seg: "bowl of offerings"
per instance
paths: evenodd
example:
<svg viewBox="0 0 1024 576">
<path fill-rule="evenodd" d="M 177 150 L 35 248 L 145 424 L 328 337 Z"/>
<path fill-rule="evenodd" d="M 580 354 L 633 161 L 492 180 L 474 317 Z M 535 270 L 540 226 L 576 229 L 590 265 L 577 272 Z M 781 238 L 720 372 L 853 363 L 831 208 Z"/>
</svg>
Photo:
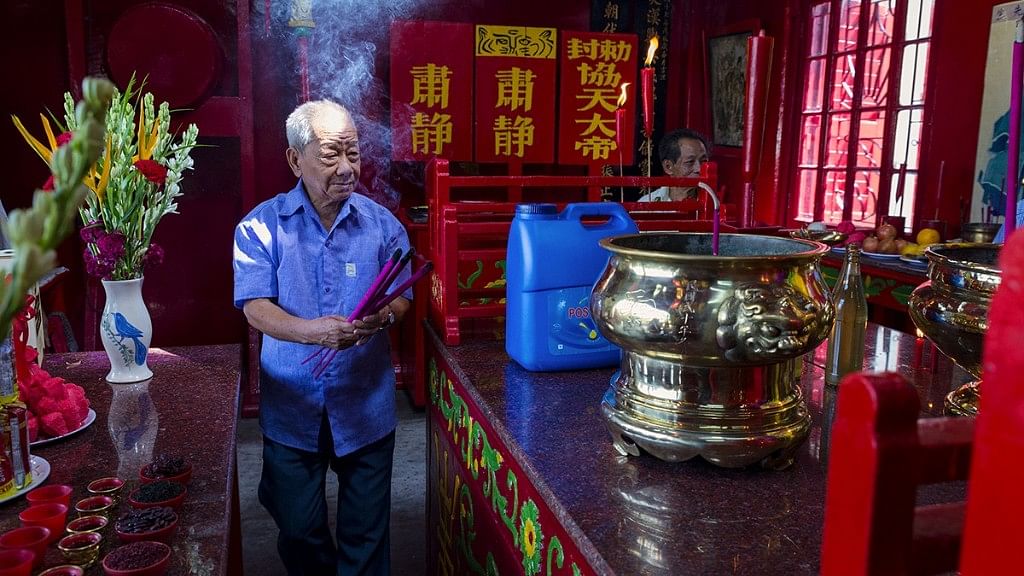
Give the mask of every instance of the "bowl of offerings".
<svg viewBox="0 0 1024 576">
<path fill-rule="evenodd" d="M 736 467 L 759 463 L 769 467 L 785 467 L 808 433 L 810 421 L 799 385 L 803 355 L 817 347 L 828 335 L 834 320 L 833 305 L 817 264 L 829 248 L 821 243 L 804 239 L 732 234 L 721 234 L 718 254 L 713 253 L 711 234 L 683 233 L 652 233 L 610 237 L 600 242 L 612 255 L 591 296 L 591 311 L 598 329 L 608 340 L 623 348 L 621 364 L 602 402 L 602 412 L 616 448 L 624 454 L 638 455 L 642 450 L 664 460 L 677 461 L 700 456 L 719 466 Z"/>
</svg>

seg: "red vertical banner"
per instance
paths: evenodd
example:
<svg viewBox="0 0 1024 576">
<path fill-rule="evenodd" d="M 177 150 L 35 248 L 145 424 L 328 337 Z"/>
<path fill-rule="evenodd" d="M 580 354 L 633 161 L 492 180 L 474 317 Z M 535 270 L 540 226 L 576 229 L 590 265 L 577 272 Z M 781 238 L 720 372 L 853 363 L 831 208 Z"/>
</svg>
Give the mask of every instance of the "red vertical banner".
<svg viewBox="0 0 1024 576">
<path fill-rule="evenodd" d="M 473 28 L 471 24 L 425 21 L 394 21 L 391 25 L 390 47 L 391 67 L 390 73 L 391 95 L 392 159 L 408 161 L 428 159 L 435 156 L 460 161 L 472 161 Z"/>
<path fill-rule="evenodd" d="M 636 91 L 636 74 L 638 58 L 638 40 L 635 35 L 576 32 L 563 32 L 561 47 L 561 80 L 559 88 L 559 143 L 558 158 L 560 164 L 617 164 L 621 161 L 625 165 L 633 164 L 637 106 Z M 616 128 L 616 113 L 621 92 L 621 86 L 627 82 L 626 99 L 620 134 Z"/>
<path fill-rule="evenodd" d="M 475 108 L 475 153 L 477 162 L 513 162 L 554 163 L 555 103 L 551 95 L 555 93 L 556 79 L 557 30 L 553 28 L 542 28 L 477 25 L 475 37 L 475 67 L 476 71 Z"/>
</svg>

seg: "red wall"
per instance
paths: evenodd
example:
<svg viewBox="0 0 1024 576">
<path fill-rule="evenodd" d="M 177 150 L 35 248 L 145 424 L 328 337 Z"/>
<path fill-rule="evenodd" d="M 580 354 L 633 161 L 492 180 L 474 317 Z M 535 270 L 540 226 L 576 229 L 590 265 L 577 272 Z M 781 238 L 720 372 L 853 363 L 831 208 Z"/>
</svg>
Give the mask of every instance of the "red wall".
<svg viewBox="0 0 1024 576">
<path fill-rule="evenodd" d="M 297 102 L 293 35 L 283 24 L 288 3 L 275 0 L 271 35 L 263 32 L 262 0 L 252 2 L 253 102 L 257 175 L 253 201 L 240 197 L 238 152 L 230 139 L 209 140 L 218 147 L 196 152 L 196 172 L 187 179 L 179 215 L 170 216 L 159 226 L 157 239 L 167 246 L 168 263 L 147 276 L 146 297 L 155 311 L 156 345 L 235 341 L 241 338 L 242 319 L 231 307 L 230 233 L 248 205 L 291 188 L 294 180 L 284 161 L 284 118 Z M 706 36 L 758 22 L 777 43 L 768 98 L 765 144 L 756 189 L 756 219 L 770 223 L 787 224 L 792 158 L 797 144 L 790 136 L 798 133 L 793 121 L 800 94 L 799 60 L 804 41 L 801 29 L 808 0 L 697 0 L 674 3 L 666 127 L 688 126 L 709 133 L 704 59 Z M 931 218 L 939 162 L 945 159 L 944 196 L 939 203 L 940 216 L 952 225 L 959 220 L 961 196 L 971 194 L 990 13 L 997 0 L 937 0 L 929 91 L 930 108 L 923 137 L 923 166 L 918 214 Z M 45 107 L 58 111 L 68 83 L 64 2 L 16 0 L 0 3 L 0 46 L 9 80 L 8 89 L 0 91 L 3 112 L 31 120 Z M 590 0 L 508 2 L 464 0 L 426 3 L 418 12 L 403 17 L 517 25 L 551 26 L 563 29 L 589 30 Z M 0 118 L 0 145 L 8 164 L 1 196 L 8 209 L 27 205 L 32 189 L 45 179 L 45 169 L 4 118 Z M 77 241 L 69 241 L 61 253 L 62 262 L 72 270 L 61 292 L 80 343 L 86 284 L 82 275 Z M 727 201 L 736 202 L 741 189 L 739 150 L 715 149 Z M 233 2 L 206 3 L 194 1 L 196 11 L 206 10 L 225 43 L 229 66 Z M 376 44 L 376 76 L 385 84 L 388 76 L 388 40 L 383 34 Z M 371 102 L 372 113 L 386 124 L 388 114 L 386 98 Z M 415 173 L 403 183 L 408 193 L 420 193 Z"/>
</svg>

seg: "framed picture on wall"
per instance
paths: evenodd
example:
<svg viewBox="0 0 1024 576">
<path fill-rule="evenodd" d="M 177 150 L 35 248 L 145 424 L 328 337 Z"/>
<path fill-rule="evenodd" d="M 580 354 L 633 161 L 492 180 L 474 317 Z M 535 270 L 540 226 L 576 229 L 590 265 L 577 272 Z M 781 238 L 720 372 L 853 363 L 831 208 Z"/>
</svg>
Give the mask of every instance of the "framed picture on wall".
<svg viewBox="0 0 1024 576">
<path fill-rule="evenodd" d="M 745 89 L 747 66 L 747 40 L 760 25 L 755 21 L 746 21 L 730 27 L 714 31 L 707 38 L 705 65 L 709 87 L 708 102 L 712 140 L 716 147 L 741 148 L 743 142 Z"/>
<path fill-rule="evenodd" d="M 1001 222 L 1005 216 L 1009 133 L 1009 111 L 1012 59 L 1012 50 L 1015 34 L 1015 23 L 1024 13 L 1020 2 L 1008 2 L 993 6 L 985 73 L 985 78 L 974 173 L 975 177 L 969 216 L 964 214 L 965 222 Z M 1024 163 L 1019 163 L 1017 173 L 1021 174 L 1024 169 Z"/>
</svg>

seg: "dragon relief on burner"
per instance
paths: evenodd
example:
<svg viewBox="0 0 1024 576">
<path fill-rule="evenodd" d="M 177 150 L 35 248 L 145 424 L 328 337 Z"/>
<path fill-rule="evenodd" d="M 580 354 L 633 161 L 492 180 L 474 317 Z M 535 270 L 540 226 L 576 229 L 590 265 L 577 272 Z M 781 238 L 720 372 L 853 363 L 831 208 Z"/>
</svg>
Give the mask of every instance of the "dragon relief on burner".
<svg viewBox="0 0 1024 576">
<path fill-rule="evenodd" d="M 731 296 L 721 304 L 718 314 L 717 342 L 724 351 L 727 359 L 734 361 L 773 360 L 777 361 L 796 356 L 807 351 L 809 339 L 820 331 L 822 323 L 819 306 L 788 285 L 748 283 L 739 285 Z"/>
</svg>

